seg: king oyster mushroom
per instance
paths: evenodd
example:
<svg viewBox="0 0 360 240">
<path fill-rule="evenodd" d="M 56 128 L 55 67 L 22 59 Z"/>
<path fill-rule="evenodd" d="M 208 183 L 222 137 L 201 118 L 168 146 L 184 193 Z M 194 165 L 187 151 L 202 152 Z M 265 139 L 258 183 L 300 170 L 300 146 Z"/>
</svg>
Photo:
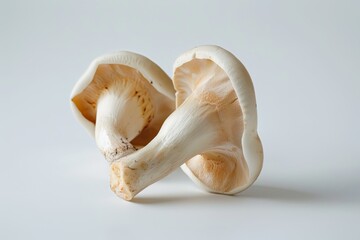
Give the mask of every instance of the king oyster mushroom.
<svg viewBox="0 0 360 240">
<path fill-rule="evenodd" d="M 191 50 L 185 53 L 176 60 L 174 67 L 174 83 L 176 91 L 176 110 L 167 118 L 156 137 L 144 148 L 111 164 L 111 189 L 119 196 L 129 201 L 144 188 L 169 174 L 180 166 L 193 181 L 205 189 L 211 192 L 226 194 L 235 194 L 249 187 L 256 179 L 261 171 L 263 158 L 262 146 L 257 133 L 257 116 L 255 95 L 251 78 L 242 63 L 233 55 L 227 51 L 217 46 L 203 46 Z"/>
<path fill-rule="evenodd" d="M 82 125 L 95 137 L 97 145 L 108 161 L 111 162 L 121 157 L 131 153 L 150 142 L 158 132 L 164 120 L 174 110 L 174 96 L 175 92 L 171 80 L 163 70 L 149 59 L 138 54 L 124 51 L 100 57 L 94 60 L 75 86 L 72 92 L 71 97 L 72 108 L 75 115 Z"/>
</svg>

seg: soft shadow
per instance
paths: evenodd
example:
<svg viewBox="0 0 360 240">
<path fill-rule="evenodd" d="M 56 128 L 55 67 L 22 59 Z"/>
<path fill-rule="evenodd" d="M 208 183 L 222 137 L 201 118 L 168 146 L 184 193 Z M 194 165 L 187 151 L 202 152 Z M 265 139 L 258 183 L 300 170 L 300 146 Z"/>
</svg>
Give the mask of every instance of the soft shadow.
<svg viewBox="0 0 360 240">
<path fill-rule="evenodd" d="M 131 201 L 134 203 L 141 204 L 161 204 L 168 203 L 166 204 L 177 203 L 194 203 L 198 202 L 211 200 L 211 197 L 207 196 L 202 196 L 196 195 L 192 196 L 188 195 L 183 195 L 185 196 L 166 196 L 146 197 L 137 197 Z"/>
<path fill-rule="evenodd" d="M 241 193 L 236 196 L 240 198 L 243 197 L 248 198 L 263 199 L 276 201 L 293 202 L 312 202 L 321 200 L 324 198 L 320 195 L 312 192 L 308 192 L 301 190 L 271 186 L 255 185 Z"/>
<path fill-rule="evenodd" d="M 317 202 L 323 199 L 323 197 L 314 193 L 302 191 L 294 189 L 290 189 L 272 186 L 254 185 L 248 189 L 236 195 L 228 196 L 230 195 L 215 194 L 204 192 L 194 192 L 190 195 L 189 193 L 184 193 L 184 195 L 177 195 L 171 196 L 167 195 L 146 197 L 148 196 L 138 196 L 133 199 L 132 202 L 138 204 L 162 204 L 166 203 L 173 204 L 171 203 L 194 204 L 200 203 L 204 204 L 221 203 L 225 202 L 232 203 L 239 202 L 248 201 L 252 199 L 275 202 L 299 203 L 310 202 Z"/>
</svg>

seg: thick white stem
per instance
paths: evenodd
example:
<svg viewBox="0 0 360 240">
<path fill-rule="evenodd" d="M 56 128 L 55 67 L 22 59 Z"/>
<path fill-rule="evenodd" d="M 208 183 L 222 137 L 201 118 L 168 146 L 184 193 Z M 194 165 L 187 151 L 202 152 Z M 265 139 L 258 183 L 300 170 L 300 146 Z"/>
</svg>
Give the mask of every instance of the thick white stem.
<svg viewBox="0 0 360 240">
<path fill-rule="evenodd" d="M 157 136 L 146 146 L 140 150 L 113 163 L 111 167 L 111 188 L 117 195 L 129 201 L 139 192 L 146 187 L 164 177 L 176 169 L 192 157 L 204 151 L 215 147 L 219 145 L 223 139 L 224 135 L 219 127 L 220 125 L 216 110 L 213 106 L 208 105 L 189 98 L 177 109 L 172 113 L 164 123 Z"/>
<path fill-rule="evenodd" d="M 145 121 L 142 115 L 142 109 L 138 106 L 136 98 L 129 97 L 128 94 L 118 94 L 107 90 L 99 99 L 97 105 L 97 111 L 95 133 L 96 142 L 98 147 L 104 155 L 107 161 L 112 162 L 121 157 L 131 153 L 136 150 L 130 142 L 133 139 L 141 132 L 145 125 Z"/>
</svg>

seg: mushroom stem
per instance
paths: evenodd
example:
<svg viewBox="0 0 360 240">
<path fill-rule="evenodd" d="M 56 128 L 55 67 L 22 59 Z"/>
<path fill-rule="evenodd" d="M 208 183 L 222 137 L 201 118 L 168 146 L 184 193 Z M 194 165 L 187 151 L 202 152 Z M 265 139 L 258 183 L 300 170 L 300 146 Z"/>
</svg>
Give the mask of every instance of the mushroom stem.
<svg viewBox="0 0 360 240">
<path fill-rule="evenodd" d="M 112 163 L 110 170 L 111 189 L 119 196 L 126 200 L 130 200 L 143 189 L 167 175 L 176 169 L 192 157 L 206 150 L 214 148 L 220 145 L 224 142 L 224 135 L 219 123 L 218 113 L 216 107 L 198 100 L 193 97 L 189 97 L 177 110 L 172 113 L 164 123 L 157 136 L 146 146 L 140 150 L 119 160 Z"/>
<path fill-rule="evenodd" d="M 113 162 L 121 157 L 129 154 L 135 151 L 137 149 L 129 142 L 132 140 L 146 127 L 146 119 L 142 116 L 143 110 L 139 104 L 137 96 L 129 93 L 129 90 L 125 89 L 119 92 L 119 88 L 115 91 L 111 91 L 115 89 L 110 89 L 104 92 L 100 97 L 97 104 L 97 108 L 95 132 L 95 136 L 97 145 L 109 163 Z"/>
</svg>

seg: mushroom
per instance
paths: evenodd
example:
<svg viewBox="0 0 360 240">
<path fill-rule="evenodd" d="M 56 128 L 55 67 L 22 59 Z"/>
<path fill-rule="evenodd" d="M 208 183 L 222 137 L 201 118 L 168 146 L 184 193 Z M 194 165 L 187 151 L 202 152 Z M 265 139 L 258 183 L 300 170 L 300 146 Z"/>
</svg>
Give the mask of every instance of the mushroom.
<svg viewBox="0 0 360 240">
<path fill-rule="evenodd" d="M 176 60 L 174 67 L 174 84 L 176 91 L 176 109 L 165 121 L 158 134 L 147 146 L 132 154 L 124 157 L 112 163 L 110 173 L 111 189 L 119 196 L 129 201 L 144 188 L 164 177 L 182 165 L 182 169 L 192 180 L 203 188 L 210 192 L 225 194 L 235 194 L 249 187 L 256 179 L 261 171 L 263 158 L 262 146 L 257 133 L 257 118 L 256 103 L 253 85 L 250 76 L 240 61 L 233 55 L 227 51 L 217 46 L 201 46 L 185 53 Z"/>
<path fill-rule="evenodd" d="M 163 70 L 149 59 L 136 53 L 128 52 L 123 51 L 100 57 L 94 60 L 75 86 L 71 95 L 71 103 L 73 111 L 80 122 L 95 138 L 98 147 L 104 155 L 107 161 L 111 162 L 135 151 L 136 149 L 144 146 L 152 140 L 158 132 L 164 120 L 174 109 L 174 96 L 175 92 L 171 80 Z"/>
</svg>

